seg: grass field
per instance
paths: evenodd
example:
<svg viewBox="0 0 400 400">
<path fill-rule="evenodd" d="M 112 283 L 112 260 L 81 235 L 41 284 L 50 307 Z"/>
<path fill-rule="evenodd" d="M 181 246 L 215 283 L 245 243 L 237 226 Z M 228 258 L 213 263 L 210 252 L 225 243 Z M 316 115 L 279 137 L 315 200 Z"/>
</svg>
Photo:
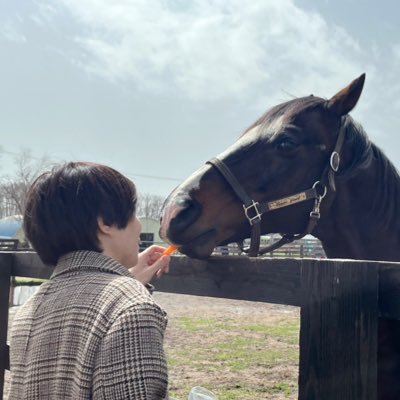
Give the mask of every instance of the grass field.
<svg viewBox="0 0 400 400">
<path fill-rule="evenodd" d="M 159 303 L 167 309 L 169 316 L 169 325 L 166 338 L 166 350 L 168 358 L 170 374 L 170 396 L 180 400 L 186 400 L 191 387 L 199 385 L 213 391 L 220 400 L 297 399 L 298 349 L 299 319 L 297 309 L 265 304 L 188 296 L 160 294 Z M 177 303 L 172 304 L 172 295 Z M 181 301 L 185 306 L 179 307 Z"/>
</svg>

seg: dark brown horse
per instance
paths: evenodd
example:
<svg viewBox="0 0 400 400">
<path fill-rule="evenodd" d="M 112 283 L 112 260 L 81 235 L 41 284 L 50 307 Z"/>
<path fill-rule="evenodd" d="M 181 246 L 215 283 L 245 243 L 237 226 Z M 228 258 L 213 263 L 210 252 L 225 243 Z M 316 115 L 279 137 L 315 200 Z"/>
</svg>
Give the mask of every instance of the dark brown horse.
<svg viewBox="0 0 400 400">
<path fill-rule="evenodd" d="M 341 258 L 400 261 L 400 178 L 396 169 L 377 146 L 369 141 L 363 129 L 348 114 L 355 106 L 362 92 L 365 76 L 364 74 L 328 100 L 312 96 L 297 99 L 275 106 L 245 131 L 238 141 L 217 157 L 219 161 L 203 166 L 171 193 L 164 206 L 161 234 L 164 238 L 180 247 L 181 252 L 195 258 L 204 258 L 210 255 L 216 246 L 242 240 L 251 236 L 251 224 L 259 226 L 262 234 L 279 232 L 292 239 L 296 235 L 310 232 L 320 239 L 328 257 Z M 378 374 L 378 398 L 388 400 L 400 399 L 400 323 L 393 321 L 381 320 L 379 328 Z M 248 210 L 246 216 L 242 207 L 245 202 Z"/>
</svg>

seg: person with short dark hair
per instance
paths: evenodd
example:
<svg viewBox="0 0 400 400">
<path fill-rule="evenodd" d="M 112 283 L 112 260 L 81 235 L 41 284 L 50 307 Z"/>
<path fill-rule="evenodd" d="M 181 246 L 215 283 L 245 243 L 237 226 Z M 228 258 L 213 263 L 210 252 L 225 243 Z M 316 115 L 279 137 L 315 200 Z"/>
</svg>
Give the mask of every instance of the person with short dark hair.
<svg viewBox="0 0 400 400">
<path fill-rule="evenodd" d="M 106 400 L 146 399 L 154 400 L 167 398 L 168 375 L 163 345 L 163 339 L 167 321 L 166 313 L 157 305 L 146 287 L 153 277 L 168 272 L 169 256 L 162 255 L 164 247 L 152 246 L 139 254 L 140 223 L 135 214 L 137 197 L 134 183 L 112 168 L 99 164 L 83 162 L 71 162 L 59 166 L 39 177 L 29 190 L 24 218 L 24 229 L 27 237 L 45 265 L 55 265 L 51 278 L 17 311 L 12 325 L 10 353 L 11 367 L 10 400 L 81 399 Z"/>
</svg>

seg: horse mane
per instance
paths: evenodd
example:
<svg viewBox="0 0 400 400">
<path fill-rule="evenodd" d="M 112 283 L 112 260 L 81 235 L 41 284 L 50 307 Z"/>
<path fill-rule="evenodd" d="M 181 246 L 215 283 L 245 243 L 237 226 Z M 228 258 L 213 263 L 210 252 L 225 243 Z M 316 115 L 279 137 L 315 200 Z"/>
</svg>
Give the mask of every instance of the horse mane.
<svg viewBox="0 0 400 400">
<path fill-rule="evenodd" d="M 345 141 L 343 147 L 352 149 L 351 150 L 352 157 L 349 165 L 346 166 L 344 170 L 340 170 L 338 174 L 338 178 L 344 181 L 352 178 L 364 168 L 368 168 L 373 160 L 374 154 L 372 146 L 376 147 L 369 139 L 366 133 L 361 125 L 353 120 L 351 116 L 347 115 L 344 119 L 343 123 L 345 128 Z M 386 159 L 386 157 L 382 154 Z"/>
<path fill-rule="evenodd" d="M 370 141 L 362 126 L 356 122 L 348 115 L 345 120 L 346 139 L 343 147 L 351 149 L 352 158 L 350 164 L 337 174 L 338 182 L 350 180 L 364 170 L 370 168 L 374 161 L 374 167 L 378 169 L 377 174 L 379 180 L 373 191 L 372 205 L 369 216 L 379 220 L 382 227 L 387 230 L 400 231 L 400 218 L 395 218 L 400 206 L 400 178 L 399 173 L 394 165 L 377 145 Z"/>
</svg>

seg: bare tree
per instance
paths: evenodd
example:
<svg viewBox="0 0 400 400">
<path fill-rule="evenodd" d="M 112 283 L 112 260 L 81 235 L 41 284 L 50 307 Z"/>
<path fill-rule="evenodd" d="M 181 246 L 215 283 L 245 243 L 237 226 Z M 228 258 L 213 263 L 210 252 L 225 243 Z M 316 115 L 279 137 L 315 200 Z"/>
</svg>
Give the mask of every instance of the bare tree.
<svg viewBox="0 0 400 400">
<path fill-rule="evenodd" d="M 15 173 L 10 177 L 0 177 L 0 218 L 15 215 L 23 215 L 28 191 L 30 186 L 39 174 L 50 167 L 51 163 L 46 155 L 40 158 L 33 157 L 30 150 L 25 149 L 15 156 Z M 164 200 L 163 196 L 145 193 L 139 196 L 137 206 L 137 215 L 140 217 L 158 219 L 160 218 L 161 210 Z"/>
<path fill-rule="evenodd" d="M 23 216 L 26 200 L 26 199 L 29 188 L 38 175 L 45 169 L 49 167 L 50 162 L 47 156 L 36 158 L 33 157 L 30 150 L 25 149 L 15 156 L 15 172 L 13 176 L 9 177 L 1 177 L 0 182 L 0 217 L 4 217 L 18 214 Z"/>
<path fill-rule="evenodd" d="M 161 196 L 153 194 L 143 193 L 145 194 L 139 195 L 137 206 L 137 209 L 136 213 L 138 217 L 157 219 L 159 219 L 161 214 L 161 210 L 164 200 L 165 199 Z"/>
</svg>

